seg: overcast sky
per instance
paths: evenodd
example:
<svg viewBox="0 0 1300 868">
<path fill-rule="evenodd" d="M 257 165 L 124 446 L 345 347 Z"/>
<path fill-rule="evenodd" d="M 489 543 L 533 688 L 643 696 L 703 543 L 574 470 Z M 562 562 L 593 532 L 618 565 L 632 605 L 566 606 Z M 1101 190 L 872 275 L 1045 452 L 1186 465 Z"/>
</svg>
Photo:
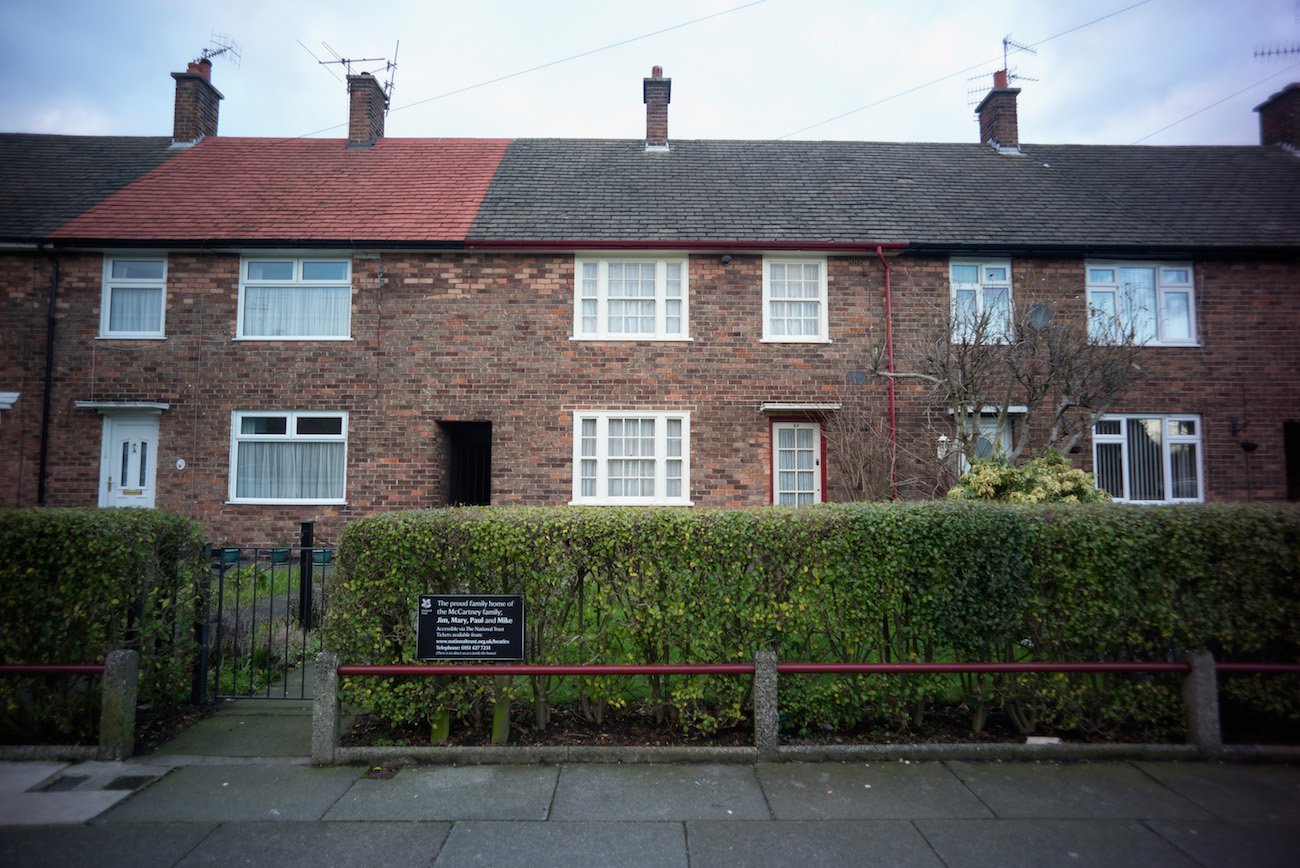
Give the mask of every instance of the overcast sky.
<svg viewBox="0 0 1300 868">
<path fill-rule="evenodd" d="M 242 63 L 216 57 L 212 82 L 221 92 L 220 133 L 233 136 L 344 136 L 347 107 L 342 68 L 316 63 L 331 56 L 323 42 L 347 58 L 391 58 L 400 39 L 389 136 L 560 137 L 640 138 L 645 134 L 641 81 L 657 63 L 673 81 L 669 138 L 840 139 L 895 141 L 976 141 L 970 91 L 985 92 L 1001 62 L 1003 36 L 1037 47 L 1037 54 L 1013 53 L 1009 65 L 1022 76 L 1019 110 L 1021 140 L 1041 143 L 1256 144 L 1259 124 L 1252 108 L 1300 75 L 1300 52 L 1266 60 L 1253 57 L 1257 49 L 1300 46 L 1300 0 L 983 0 L 976 2 L 841 0 L 572 0 L 429 0 L 406 2 L 227 0 L 0 0 L 0 68 L 6 96 L 0 107 L 0 131 L 88 134 L 170 135 L 174 84 L 169 72 L 183 70 L 220 32 L 240 43 Z M 449 96 L 443 94 L 617 43 L 623 44 Z M 387 78 L 382 62 L 354 66 Z"/>
</svg>

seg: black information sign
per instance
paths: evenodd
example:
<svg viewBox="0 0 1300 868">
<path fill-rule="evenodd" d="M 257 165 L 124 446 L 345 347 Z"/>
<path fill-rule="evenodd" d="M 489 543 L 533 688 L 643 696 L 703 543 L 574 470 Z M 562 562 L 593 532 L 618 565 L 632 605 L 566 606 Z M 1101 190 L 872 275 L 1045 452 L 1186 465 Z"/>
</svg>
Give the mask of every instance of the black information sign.
<svg viewBox="0 0 1300 868">
<path fill-rule="evenodd" d="M 420 595 L 417 625 L 417 656 L 423 660 L 478 660 L 521 661 L 524 657 L 524 607 L 522 595 L 492 595 L 464 594 L 460 595 Z"/>
</svg>

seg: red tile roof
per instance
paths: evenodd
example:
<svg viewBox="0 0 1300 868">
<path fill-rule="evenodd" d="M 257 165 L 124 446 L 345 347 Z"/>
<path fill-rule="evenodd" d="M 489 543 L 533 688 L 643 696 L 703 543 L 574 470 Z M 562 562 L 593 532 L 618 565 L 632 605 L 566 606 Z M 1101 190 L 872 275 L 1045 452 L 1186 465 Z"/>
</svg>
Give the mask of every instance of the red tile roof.
<svg viewBox="0 0 1300 868">
<path fill-rule="evenodd" d="M 464 239 L 509 141 L 502 139 L 382 139 L 369 149 L 349 149 L 341 139 L 281 139 L 212 137 L 179 154 L 55 230 L 51 237 L 62 239 L 147 242 L 164 241 L 440 242 Z"/>
</svg>

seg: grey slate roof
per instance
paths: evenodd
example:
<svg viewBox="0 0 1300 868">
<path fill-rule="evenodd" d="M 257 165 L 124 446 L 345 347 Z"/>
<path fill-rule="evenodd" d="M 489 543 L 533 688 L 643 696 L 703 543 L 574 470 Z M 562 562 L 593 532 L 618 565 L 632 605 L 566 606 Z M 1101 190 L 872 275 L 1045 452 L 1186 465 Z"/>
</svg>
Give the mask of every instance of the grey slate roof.
<svg viewBox="0 0 1300 868">
<path fill-rule="evenodd" d="M 674 141 L 670 153 L 646 153 L 640 141 L 519 139 L 510 143 L 469 234 L 471 239 L 582 241 L 865 243 L 909 242 L 914 249 L 1251 249 L 1300 247 L 1300 157 L 1277 148 L 1024 145 L 1022 155 L 1001 154 L 980 144 L 747 141 Z"/>
<path fill-rule="evenodd" d="M 160 164 L 176 153 L 167 137 L 115 137 L 30 134 L 0 134 L 0 240 L 13 241 L 37 240 L 70 219 Z"/>
</svg>

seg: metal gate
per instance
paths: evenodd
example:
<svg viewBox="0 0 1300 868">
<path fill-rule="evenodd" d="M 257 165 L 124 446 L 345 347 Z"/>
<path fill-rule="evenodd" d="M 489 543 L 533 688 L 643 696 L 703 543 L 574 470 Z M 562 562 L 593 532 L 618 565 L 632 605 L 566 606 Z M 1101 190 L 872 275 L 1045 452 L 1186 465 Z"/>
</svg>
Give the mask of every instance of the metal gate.
<svg viewBox="0 0 1300 868">
<path fill-rule="evenodd" d="M 320 649 L 320 627 L 328 601 L 328 589 L 333 567 L 333 549 L 314 546 L 313 523 L 304 521 L 299 545 L 209 546 L 211 569 L 207 624 L 199 629 L 200 651 L 195 676 L 194 701 L 200 703 L 221 698 L 308 699 L 312 696 L 310 663 Z"/>
</svg>

